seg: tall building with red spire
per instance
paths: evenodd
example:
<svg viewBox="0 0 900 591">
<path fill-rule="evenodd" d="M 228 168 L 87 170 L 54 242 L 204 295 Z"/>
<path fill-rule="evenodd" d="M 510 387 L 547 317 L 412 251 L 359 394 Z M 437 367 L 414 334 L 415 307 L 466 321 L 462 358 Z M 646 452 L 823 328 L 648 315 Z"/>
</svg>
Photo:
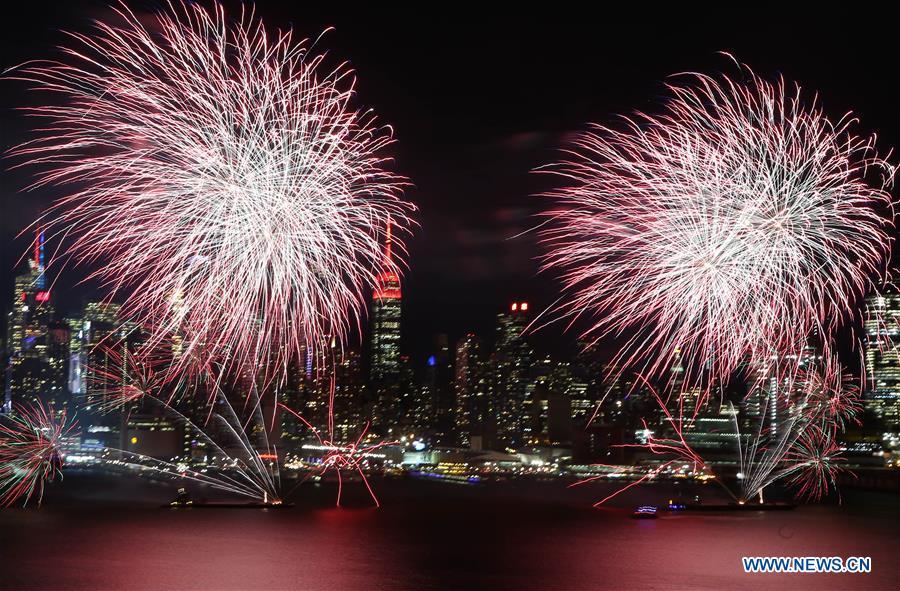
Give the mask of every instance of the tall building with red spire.
<svg viewBox="0 0 900 591">
<path fill-rule="evenodd" d="M 373 293 L 371 343 L 370 382 L 375 395 L 374 422 L 383 428 L 392 428 L 398 417 L 394 416 L 398 410 L 398 405 L 401 368 L 400 341 L 402 294 L 399 275 L 392 256 L 392 232 L 390 219 L 387 226 L 384 259 L 384 270 L 379 276 Z"/>
<path fill-rule="evenodd" d="M 7 334 L 7 351 L 9 355 L 2 406 L 8 410 L 12 402 L 31 403 L 41 400 L 58 409 L 63 407 L 67 399 L 65 372 L 68 342 L 68 337 L 53 324 L 54 311 L 51 302 L 51 295 L 46 283 L 44 253 L 44 232 L 38 227 L 33 245 L 33 256 L 27 260 L 27 270 L 15 277 L 12 308 L 8 315 Z"/>
</svg>

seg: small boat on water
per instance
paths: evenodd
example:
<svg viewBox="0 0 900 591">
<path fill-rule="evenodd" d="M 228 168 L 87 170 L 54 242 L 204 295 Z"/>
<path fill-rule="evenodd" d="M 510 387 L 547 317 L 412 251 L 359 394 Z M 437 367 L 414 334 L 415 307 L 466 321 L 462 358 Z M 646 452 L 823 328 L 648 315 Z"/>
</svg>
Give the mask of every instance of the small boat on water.
<svg viewBox="0 0 900 591">
<path fill-rule="evenodd" d="M 639 506 L 632 512 L 631 517 L 637 519 L 654 519 L 658 517 L 657 513 L 659 509 L 655 506 L 644 505 L 646 506 Z"/>
</svg>

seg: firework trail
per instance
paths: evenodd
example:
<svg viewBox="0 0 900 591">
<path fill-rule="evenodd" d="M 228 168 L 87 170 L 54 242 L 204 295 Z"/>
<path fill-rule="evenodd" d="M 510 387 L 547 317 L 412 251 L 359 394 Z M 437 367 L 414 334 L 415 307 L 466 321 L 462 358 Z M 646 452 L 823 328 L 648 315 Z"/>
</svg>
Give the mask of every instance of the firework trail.
<svg viewBox="0 0 900 591">
<path fill-rule="evenodd" d="M 70 435 L 76 425 L 64 416 L 57 417 L 40 403 L 15 407 L 12 413 L 0 419 L 0 506 L 10 506 L 22 498 L 24 506 L 34 496 L 41 505 L 45 482 L 53 482 L 57 476 L 62 480 L 62 470 L 64 463 L 63 440 Z"/>
<path fill-rule="evenodd" d="M 169 403 L 177 388 L 168 388 L 173 382 L 167 369 L 171 366 L 164 357 L 157 356 L 154 351 L 142 348 L 138 351 L 133 350 L 125 344 L 101 344 L 97 349 L 98 357 L 106 359 L 106 363 L 97 364 L 89 374 L 90 390 L 103 393 L 102 397 L 96 404 L 97 410 L 103 413 L 129 408 L 140 403 L 145 399 L 158 399 L 164 396 Z M 165 397 L 164 389 L 169 389 L 173 393 Z"/>
<path fill-rule="evenodd" d="M 835 439 L 849 423 L 859 423 L 857 416 L 861 408 L 858 388 L 832 353 L 814 363 L 800 366 L 796 358 L 779 359 L 771 369 L 775 378 L 761 376 L 744 402 L 757 402 L 756 411 L 745 405 L 740 413 L 732 403 L 728 403 L 733 422 L 733 432 L 738 468 L 738 490 L 734 493 L 707 461 L 690 444 L 688 435 L 693 428 L 699 413 L 685 408 L 683 395 L 676 396 L 677 412 L 671 411 L 666 401 L 645 379 L 641 378 L 664 415 L 666 436 L 650 435 L 646 443 L 626 444 L 619 447 L 647 450 L 666 459 L 642 478 L 615 491 L 594 505 L 600 505 L 631 488 L 661 473 L 675 463 L 692 465 L 694 473 L 700 471 L 712 476 L 739 504 L 757 498 L 762 502 L 765 488 L 781 480 L 796 489 L 797 498 L 818 501 L 834 487 L 838 475 L 847 470 L 842 466 L 841 448 Z M 580 485 L 603 477 L 597 476 L 574 483 Z M 652 433 L 645 421 L 645 432 Z"/>
<path fill-rule="evenodd" d="M 794 359 L 778 360 L 773 371 L 774 379 L 763 379 L 750 395 L 759 401 L 760 411 L 754 419 L 749 433 L 742 433 L 737 412 L 733 412 L 741 478 L 741 498 L 745 500 L 758 496 L 761 500 L 766 487 L 791 475 L 788 484 L 801 487 L 797 496 L 818 500 L 828 489 L 828 482 L 839 470 L 837 457 L 841 450 L 834 438 L 845 429 L 848 423 L 859 423 L 857 416 L 861 410 L 860 391 L 834 355 L 829 353 L 816 363 L 798 367 Z M 827 467 L 821 464 L 816 470 L 813 460 L 816 456 L 827 463 Z"/>
<path fill-rule="evenodd" d="M 824 357 L 817 367 L 804 368 L 794 380 L 802 384 L 802 395 L 800 399 L 805 406 L 802 413 L 810 423 L 818 422 L 821 429 L 829 431 L 833 435 L 846 430 L 849 424 L 861 424 L 859 416 L 863 410 L 861 393 L 863 387 L 846 370 L 833 353 Z"/>
<path fill-rule="evenodd" d="M 269 442 L 260 399 L 254 387 L 245 399 L 251 405 L 248 419 L 242 420 L 216 380 L 208 380 L 204 383 L 194 375 L 189 383 L 172 380 L 169 374 L 171 359 L 167 364 L 163 357 L 150 355 L 145 349 L 144 355 L 131 353 L 126 347 L 105 346 L 101 349 L 108 361 L 106 367 L 93 375 L 92 388 L 106 386 L 106 398 L 99 408 L 104 412 L 121 410 L 129 412 L 145 403 L 154 405 L 180 422 L 211 449 L 215 466 L 212 470 L 197 471 L 190 468 L 186 462 L 169 462 L 125 450 L 107 448 L 126 459 L 110 461 L 113 465 L 124 464 L 163 473 L 207 485 L 213 488 L 268 503 L 280 504 L 282 500 L 277 448 Z M 209 413 L 202 425 L 177 409 L 176 402 L 190 402 L 187 390 L 199 388 L 202 384 L 213 391 Z M 251 435 L 259 435 L 257 442 L 251 441 Z"/>
<path fill-rule="evenodd" d="M 615 364 L 655 379 L 664 376 L 673 351 L 680 348 L 685 362 L 687 384 L 700 383 L 702 373 L 725 384 L 744 361 L 770 349 L 786 354 L 816 332 L 825 343 L 850 318 L 855 301 L 885 272 L 892 242 L 893 206 L 888 190 L 895 169 L 875 151 L 875 138 L 855 135 L 855 119 L 848 115 L 836 121 L 827 118 L 817 100 L 781 79 L 771 84 L 744 67 L 739 79 L 690 74 L 667 86 L 671 93 L 661 115 L 638 114 L 619 130 L 597 125 L 576 137 L 564 161 L 542 169 L 562 179 L 562 186 L 548 194 L 554 203 L 540 232 L 548 249 L 542 267 L 561 273 L 566 296 L 555 312 L 570 323 L 583 316 L 589 319 L 588 339 L 630 334 Z"/>
<path fill-rule="evenodd" d="M 303 351 L 325 341 L 323 334 L 343 338 L 364 313 L 364 295 L 382 273 L 397 273 L 399 264 L 383 259 L 380 246 L 389 223 L 394 230 L 393 247 L 403 255 L 402 235 L 411 229 L 414 206 L 400 198 L 406 180 L 391 172 L 385 150 L 392 142 L 392 132 L 370 113 L 351 108 L 355 79 L 345 64 L 329 70 L 305 41 L 295 41 L 290 31 L 268 32 L 251 11 L 232 22 L 218 3 L 211 9 L 175 1 L 157 15 L 154 27 L 147 29 L 123 3 L 116 11 L 119 24 L 97 23 L 91 34 L 73 33 L 60 61 L 28 62 L 6 74 L 61 99 L 59 103 L 23 109 L 44 123 L 37 137 L 10 152 L 38 169 L 35 186 L 58 185 L 73 189 L 47 213 L 42 224 L 67 246 L 66 256 L 81 264 L 102 262 L 95 274 L 113 294 L 124 293 L 124 316 L 154 329 L 150 339 L 161 342 L 174 333 L 183 337 L 184 360 L 215 361 L 234 374 L 263 373 L 269 378 L 282 378 L 290 362 L 303 360 Z"/>
<path fill-rule="evenodd" d="M 646 481 L 651 480 L 671 466 L 676 460 L 670 460 L 649 471 L 642 477 L 616 490 L 607 496 L 593 504 L 594 507 L 599 507 L 619 495 L 634 487 L 638 486 Z M 569 485 L 568 488 L 573 488 L 579 486 L 604 478 L 602 474 L 577 481 Z M 600 467 L 614 467 L 602 464 L 594 464 L 591 466 Z"/>
<path fill-rule="evenodd" d="M 671 458 L 649 472 L 642 478 L 618 490 L 594 504 L 595 507 L 603 504 L 628 489 L 656 476 L 674 464 L 691 464 L 693 472 L 702 472 L 710 475 L 732 498 L 737 499 L 715 474 L 715 472 L 701 456 L 694 450 L 685 437 L 685 433 L 693 423 L 693 419 L 686 417 L 684 410 L 684 397 L 678 397 L 678 413 L 673 413 L 657 390 L 643 376 L 638 379 L 653 397 L 663 414 L 668 431 L 671 435 L 667 437 L 658 437 L 653 435 L 646 421 L 642 421 L 645 433 L 650 433 L 645 444 L 625 444 L 620 447 L 643 449 L 659 455 Z M 588 479 L 574 484 L 580 484 L 592 479 Z"/>
</svg>

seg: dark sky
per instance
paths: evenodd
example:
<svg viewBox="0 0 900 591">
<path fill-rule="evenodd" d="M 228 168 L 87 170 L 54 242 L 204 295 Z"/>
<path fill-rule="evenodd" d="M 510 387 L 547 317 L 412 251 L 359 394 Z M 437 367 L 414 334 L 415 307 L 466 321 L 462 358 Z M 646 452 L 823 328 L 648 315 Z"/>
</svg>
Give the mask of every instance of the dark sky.
<svg viewBox="0 0 900 591">
<path fill-rule="evenodd" d="M 328 26 L 336 27 L 321 43 L 335 59 L 348 60 L 357 73 L 359 103 L 372 108 L 395 128 L 397 169 L 416 183 L 407 196 L 420 205 L 421 230 L 411 242 L 411 269 L 405 281 L 405 350 L 422 356 L 431 333 L 445 331 L 454 337 L 467 330 L 491 330 L 494 316 L 512 298 L 526 298 L 542 306 L 553 300 L 557 287 L 552 275 L 537 275 L 537 248 L 532 237 L 514 237 L 535 223 L 533 214 L 541 208 L 541 180 L 529 171 L 550 159 L 569 133 L 582 129 L 587 121 L 607 122 L 638 109 L 656 111 L 667 75 L 683 71 L 733 71 L 729 62 L 716 52 L 729 51 L 767 77 L 782 75 L 820 93 L 827 112 L 837 117 L 852 109 L 861 117 L 862 129 L 878 132 L 883 149 L 897 144 L 900 137 L 895 20 L 860 3 L 832 9 L 820 3 L 786 11 L 784 3 L 767 7 L 745 2 L 728 11 L 722 4 L 660 12 L 649 3 L 634 3 L 634 10 L 585 11 L 584 3 L 511 4 L 489 10 L 490 3 L 367 3 L 365 9 L 343 2 L 256 2 L 257 11 L 270 27 L 293 27 L 301 36 L 315 37 Z M 59 29 L 88 30 L 91 19 L 108 13 L 105 2 L 28 2 L 5 7 L 0 29 L 0 66 L 5 68 L 28 59 L 54 56 L 54 45 L 64 41 Z M 0 294 L 11 294 L 14 264 L 28 241 L 13 239 L 32 220 L 53 195 L 20 193 L 28 177 L 8 171 L 8 160 L 0 173 L 2 269 Z M 14 109 L 30 100 L 19 83 L 0 80 L 0 145 L 4 150 L 24 137 L 26 123 Z M 89 289 L 71 287 L 79 273 L 64 275 L 56 292 L 61 306 L 77 308 Z M 543 337 L 550 343 L 566 342 L 553 327 Z M 159 4 L 137 0 L 130 5 L 147 11 Z M 227 2 L 233 14 L 240 4 Z"/>
</svg>

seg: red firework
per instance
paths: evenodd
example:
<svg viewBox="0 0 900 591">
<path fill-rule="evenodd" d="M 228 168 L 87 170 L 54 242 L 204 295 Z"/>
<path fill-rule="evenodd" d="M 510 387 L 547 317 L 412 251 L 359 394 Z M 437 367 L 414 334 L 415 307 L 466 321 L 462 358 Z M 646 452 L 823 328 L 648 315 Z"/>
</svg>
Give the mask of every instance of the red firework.
<svg viewBox="0 0 900 591">
<path fill-rule="evenodd" d="M 796 440 L 784 459 L 787 466 L 778 474 L 778 478 L 785 478 L 788 484 L 796 488 L 798 497 L 814 501 L 818 501 L 828 494 L 832 489 L 837 490 L 837 479 L 840 474 L 849 472 L 845 465 L 846 458 L 841 457 L 842 449 L 829 429 L 812 424 Z"/>
<path fill-rule="evenodd" d="M 369 458 L 381 448 L 396 444 L 392 441 L 381 442 L 370 445 L 366 445 L 362 443 L 368 433 L 369 423 L 366 423 L 355 441 L 342 443 L 334 441 L 333 416 L 333 398 L 329 403 L 328 433 L 324 434 L 307 421 L 303 416 L 285 405 L 279 403 L 280 407 L 298 419 L 310 429 L 318 441 L 320 446 L 325 453 L 321 462 L 316 469 L 320 476 L 332 470 L 337 476 L 338 488 L 336 506 L 341 506 L 343 484 L 342 479 L 342 472 L 348 471 L 357 473 L 361 478 L 376 507 L 380 507 L 380 503 L 372 488 L 364 471 L 364 467 Z"/>
<path fill-rule="evenodd" d="M 166 370 L 170 363 L 166 358 L 156 356 L 147 350 L 134 351 L 125 344 L 109 345 L 99 345 L 94 354 L 95 358 L 104 360 L 92 367 L 89 376 L 90 385 L 89 390 L 97 400 L 90 400 L 90 404 L 95 404 L 101 412 L 109 412 L 139 403 L 147 396 L 166 399 L 173 395 L 167 395 L 162 391 L 170 382 L 170 376 Z"/>
<path fill-rule="evenodd" d="M 160 11 L 150 28 L 121 3 L 114 24 L 99 21 L 91 34 L 73 33 L 60 61 L 31 61 L 8 73 L 61 102 L 24 109 L 44 122 L 35 139 L 13 149 L 12 154 L 38 170 L 36 186 L 57 185 L 72 189 L 42 220 L 49 234 L 64 237 L 65 254 L 78 263 L 102 263 L 95 274 L 113 294 L 122 294 L 124 316 L 151 328 L 150 342 L 161 342 L 179 333 L 185 353 L 176 363 L 220 364 L 224 375 L 257 375 L 274 380 L 283 378 L 292 362 L 302 362 L 306 352 L 333 335 L 340 341 L 361 322 L 367 293 L 384 273 L 398 273 L 403 264 L 384 260 L 380 246 L 390 221 L 396 253 L 403 257 L 403 235 L 411 230 L 414 205 L 400 198 L 407 180 L 392 172 L 387 149 L 393 141 L 391 127 L 378 123 L 371 111 L 354 109 L 354 74 L 343 65 L 333 70 L 289 31 L 269 32 L 251 10 L 229 19 L 223 6 L 214 2 L 211 8 L 176 0 Z"/>
<path fill-rule="evenodd" d="M 570 322 L 583 315 L 589 324 L 583 337 L 591 339 L 631 334 L 614 365 L 656 378 L 666 375 L 673 351 L 680 349 L 685 365 L 685 380 L 691 387 L 713 378 L 724 385 L 744 362 L 770 350 L 788 354 L 815 332 L 827 343 L 839 327 L 855 314 L 855 303 L 886 270 L 892 242 L 892 199 L 887 189 L 895 169 L 875 152 L 874 137 L 854 135 L 854 118 L 828 119 L 814 96 L 780 79 L 772 84 L 744 67 L 739 79 L 692 74 L 668 86 L 671 92 L 661 115 L 638 114 L 619 130 L 598 125 L 577 136 L 563 161 L 544 169 L 560 178 L 563 185 L 549 194 L 554 203 L 540 232 L 548 248 L 543 268 L 560 273 L 567 297 L 555 312 Z"/>
<path fill-rule="evenodd" d="M 53 482 L 57 477 L 61 478 L 64 461 L 63 443 L 66 437 L 70 436 L 75 426 L 75 422 L 69 422 L 64 412 L 58 417 L 41 403 L 14 407 L 10 415 L 0 419 L 0 506 L 10 506 L 22 498 L 25 505 L 35 495 L 40 506 L 46 482 Z"/>
</svg>

